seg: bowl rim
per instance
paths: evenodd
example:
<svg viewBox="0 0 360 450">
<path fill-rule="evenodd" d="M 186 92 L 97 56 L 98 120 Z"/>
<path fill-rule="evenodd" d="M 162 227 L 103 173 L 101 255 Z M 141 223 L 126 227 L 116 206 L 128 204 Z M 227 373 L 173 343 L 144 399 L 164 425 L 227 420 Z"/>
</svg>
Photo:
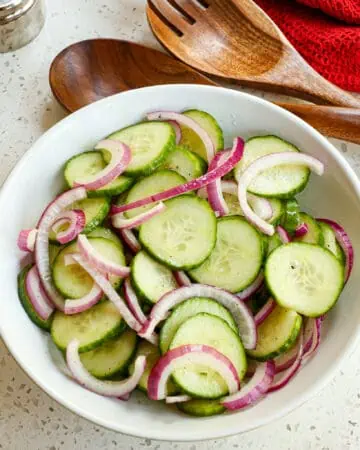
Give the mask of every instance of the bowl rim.
<svg viewBox="0 0 360 450">
<path fill-rule="evenodd" d="M 44 383 L 41 377 L 37 376 L 31 367 L 23 364 L 20 353 L 16 351 L 4 332 L 2 325 L 2 320 L 0 316 L 0 335 L 10 353 L 20 367 L 44 392 L 61 405 L 78 415 L 109 430 L 125 434 L 133 437 L 154 439 L 162 441 L 188 442 L 205 441 L 213 439 L 224 438 L 259 428 L 285 416 L 306 402 L 329 383 L 339 369 L 340 364 L 353 353 L 360 338 L 360 324 L 349 340 L 349 344 L 342 354 L 336 358 L 331 369 L 312 383 L 311 387 L 304 393 L 288 404 L 266 418 L 245 429 L 234 426 L 230 427 L 224 427 L 220 430 L 210 428 L 206 437 L 202 437 L 197 434 L 183 436 L 179 431 L 175 436 L 166 431 L 158 432 L 145 431 L 140 428 L 136 430 L 127 426 L 112 427 L 107 421 L 100 418 L 96 418 L 89 412 L 77 406 L 76 402 L 64 400 L 58 392 Z M 30 147 L 19 160 L 6 178 L 0 191 L 0 209 L 7 196 L 7 186 L 16 178 L 18 173 L 37 151 L 37 148 L 53 134 L 74 121 L 79 120 L 84 111 L 96 110 L 99 104 L 103 105 L 112 103 L 119 97 L 132 96 L 145 91 L 157 90 L 164 91 L 175 89 L 183 89 L 208 91 L 210 95 L 213 91 L 231 94 L 239 98 L 245 98 L 254 103 L 269 108 L 286 117 L 299 126 L 307 133 L 313 136 L 319 143 L 334 159 L 344 172 L 360 204 L 360 181 L 349 163 L 336 147 L 316 130 L 294 114 L 269 101 L 247 93 L 223 87 L 191 84 L 167 84 L 140 88 L 113 95 L 86 106 L 67 116 L 43 133 Z"/>
</svg>

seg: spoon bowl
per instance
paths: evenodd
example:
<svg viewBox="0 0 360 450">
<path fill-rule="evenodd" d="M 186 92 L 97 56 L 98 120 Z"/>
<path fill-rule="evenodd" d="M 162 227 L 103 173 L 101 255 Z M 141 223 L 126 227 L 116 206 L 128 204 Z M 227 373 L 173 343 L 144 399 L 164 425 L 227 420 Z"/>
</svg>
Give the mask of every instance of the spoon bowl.
<svg viewBox="0 0 360 450">
<path fill-rule="evenodd" d="M 137 88 L 156 85 L 185 83 L 218 86 L 215 82 L 174 58 L 159 51 L 130 42 L 112 39 L 93 39 L 74 44 L 64 49 L 54 60 L 50 69 L 50 84 L 54 95 L 61 105 L 70 112 L 76 111 L 82 107 L 101 99 L 118 93 Z M 324 134 L 353 142 L 360 143 L 360 109 L 282 103 L 279 105 L 302 118 Z"/>
</svg>

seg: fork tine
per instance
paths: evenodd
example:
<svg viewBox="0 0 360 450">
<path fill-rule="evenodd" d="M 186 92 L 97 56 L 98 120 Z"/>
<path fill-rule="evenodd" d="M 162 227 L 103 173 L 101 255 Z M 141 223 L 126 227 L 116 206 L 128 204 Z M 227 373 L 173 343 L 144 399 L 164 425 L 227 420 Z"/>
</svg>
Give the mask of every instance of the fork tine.
<svg viewBox="0 0 360 450">
<path fill-rule="evenodd" d="M 191 17 L 195 20 L 201 17 L 201 13 L 202 15 L 206 10 L 205 8 L 200 6 L 200 4 L 193 0 L 172 0 L 172 3 L 176 4 L 179 8 L 179 10 L 183 10 L 187 15 Z"/>
<path fill-rule="evenodd" d="M 180 12 L 169 3 L 165 0 L 148 0 L 152 10 L 166 20 L 170 26 L 169 28 L 173 27 L 174 32 L 174 28 L 180 32 L 180 34 L 184 34 L 189 28 L 191 26 L 187 20 L 182 16 Z"/>
</svg>

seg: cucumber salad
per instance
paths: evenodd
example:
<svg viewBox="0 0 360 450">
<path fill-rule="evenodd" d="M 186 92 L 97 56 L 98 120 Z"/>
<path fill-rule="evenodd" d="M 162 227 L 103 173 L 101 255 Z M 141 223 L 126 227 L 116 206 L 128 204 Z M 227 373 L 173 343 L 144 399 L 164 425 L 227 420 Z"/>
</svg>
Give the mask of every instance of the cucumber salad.
<svg viewBox="0 0 360 450">
<path fill-rule="evenodd" d="M 322 176 L 324 164 L 277 136 L 255 136 L 245 142 L 241 137 L 235 137 L 231 148 L 224 149 L 223 133 L 216 119 L 204 111 L 191 110 L 180 113 L 167 111 L 152 112 L 141 122 L 117 131 L 96 145 L 93 150 L 80 153 L 66 162 L 63 171 L 66 188 L 46 207 L 33 228 L 19 231 L 18 247 L 31 254 L 33 263 L 23 268 L 18 277 L 19 298 L 33 324 L 48 332 L 63 356 L 72 379 L 97 394 L 127 401 L 134 389 L 140 389 L 152 400 L 174 404 L 184 413 L 195 416 L 207 416 L 249 407 L 268 394 L 284 387 L 315 353 L 319 346 L 322 322 L 339 297 L 351 273 L 354 255 L 349 237 L 339 224 L 329 219 L 315 218 L 304 212 L 295 197 L 305 189 L 311 174 Z"/>
</svg>

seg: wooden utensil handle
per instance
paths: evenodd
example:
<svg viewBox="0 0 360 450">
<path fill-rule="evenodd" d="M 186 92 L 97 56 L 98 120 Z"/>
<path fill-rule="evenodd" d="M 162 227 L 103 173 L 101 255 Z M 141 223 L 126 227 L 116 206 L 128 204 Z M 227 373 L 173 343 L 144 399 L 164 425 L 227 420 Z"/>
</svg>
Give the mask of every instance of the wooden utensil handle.
<svg viewBox="0 0 360 450">
<path fill-rule="evenodd" d="M 285 94 L 303 98 L 319 104 L 342 106 L 347 107 L 360 108 L 360 101 L 356 97 L 332 84 L 324 78 L 308 65 L 298 53 L 287 43 L 288 47 L 285 50 L 281 70 L 278 65 L 275 72 L 270 71 L 264 76 L 273 86 L 277 88 L 276 90 Z"/>
<path fill-rule="evenodd" d="M 314 105 L 296 104 L 276 103 L 280 106 L 295 114 L 311 125 L 325 135 L 360 144 L 360 109 Z"/>
</svg>

